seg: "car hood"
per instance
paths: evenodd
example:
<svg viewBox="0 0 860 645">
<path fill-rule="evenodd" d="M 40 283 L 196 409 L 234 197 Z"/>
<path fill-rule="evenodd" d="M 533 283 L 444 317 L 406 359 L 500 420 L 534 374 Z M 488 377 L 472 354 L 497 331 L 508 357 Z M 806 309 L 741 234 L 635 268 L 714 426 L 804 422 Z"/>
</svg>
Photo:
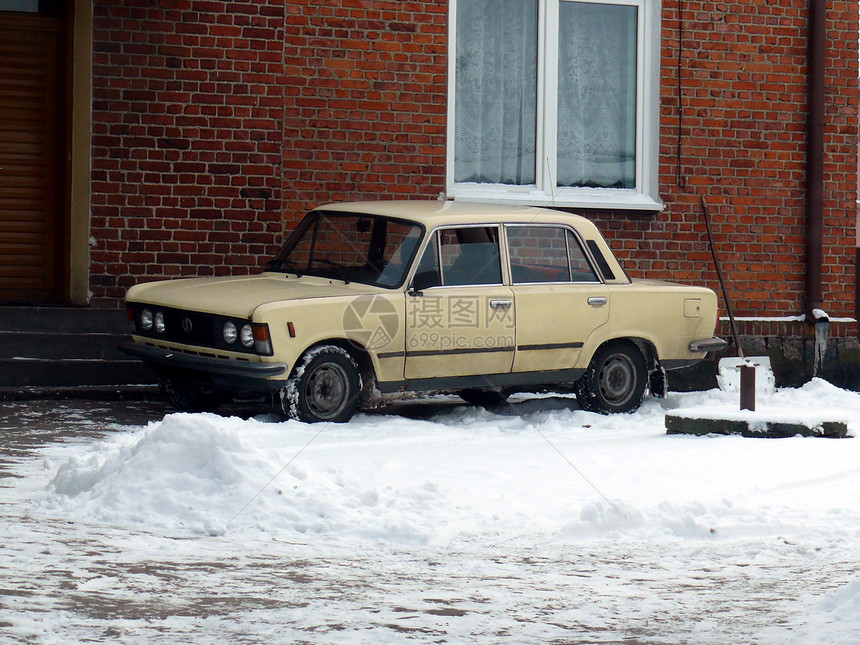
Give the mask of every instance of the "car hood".
<svg viewBox="0 0 860 645">
<path fill-rule="evenodd" d="M 259 275 L 235 277 L 182 279 L 139 284 L 128 290 L 127 301 L 153 304 L 159 306 L 246 318 L 250 318 L 259 306 L 272 302 L 341 296 L 354 296 L 389 291 L 359 283 L 349 283 L 312 276 L 296 277 L 279 273 L 264 273 Z"/>
</svg>

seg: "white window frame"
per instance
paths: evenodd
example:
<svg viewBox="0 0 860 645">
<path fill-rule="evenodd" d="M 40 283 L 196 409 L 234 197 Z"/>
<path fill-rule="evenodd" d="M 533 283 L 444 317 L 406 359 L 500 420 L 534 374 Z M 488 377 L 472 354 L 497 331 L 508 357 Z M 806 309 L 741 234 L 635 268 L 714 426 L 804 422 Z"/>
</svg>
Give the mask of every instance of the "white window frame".
<svg viewBox="0 0 860 645">
<path fill-rule="evenodd" d="M 613 4 L 637 7 L 637 63 L 636 158 L 635 189 L 558 187 L 556 183 L 558 62 L 558 30 L 560 3 L 577 0 L 539 0 L 538 37 L 538 69 L 536 142 L 537 184 L 516 186 L 505 184 L 455 182 L 455 132 L 456 17 L 458 0 L 449 0 L 449 24 L 446 197 L 454 200 L 529 204 L 587 208 L 661 211 L 665 207 L 659 196 L 659 117 L 661 0 L 578 0 L 598 4 Z"/>
</svg>

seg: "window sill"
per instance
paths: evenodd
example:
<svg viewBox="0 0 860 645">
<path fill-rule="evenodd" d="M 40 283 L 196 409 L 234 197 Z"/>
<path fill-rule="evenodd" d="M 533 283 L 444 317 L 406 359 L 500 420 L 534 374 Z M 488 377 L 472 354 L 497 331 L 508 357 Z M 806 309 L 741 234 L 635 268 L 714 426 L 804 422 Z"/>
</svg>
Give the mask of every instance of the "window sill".
<svg viewBox="0 0 860 645">
<path fill-rule="evenodd" d="M 636 191 L 627 189 L 587 188 L 561 189 L 552 195 L 533 187 L 524 187 L 472 184 L 458 184 L 446 194 L 446 198 L 456 201 L 473 201 L 489 203 L 530 205 L 548 207 L 568 207 L 588 209 L 635 210 L 639 211 L 662 212 L 666 205 L 660 200 Z"/>
</svg>

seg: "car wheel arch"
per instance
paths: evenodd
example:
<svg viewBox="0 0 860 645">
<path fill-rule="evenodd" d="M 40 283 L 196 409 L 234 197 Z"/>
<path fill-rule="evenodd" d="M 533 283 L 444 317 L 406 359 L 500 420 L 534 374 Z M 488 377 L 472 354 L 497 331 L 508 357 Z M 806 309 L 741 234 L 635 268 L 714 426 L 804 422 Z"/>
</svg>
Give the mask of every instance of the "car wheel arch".
<svg viewBox="0 0 860 645">
<path fill-rule="evenodd" d="M 646 363 L 649 371 L 655 369 L 659 361 L 656 347 L 653 342 L 643 338 L 636 337 L 627 339 L 639 348 L 646 360 Z"/>
<path fill-rule="evenodd" d="M 376 371 L 371 354 L 364 346 L 355 341 L 343 338 L 329 338 L 316 341 L 300 352 L 296 361 L 291 370 L 291 377 L 302 364 L 302 358 L 319 347 L 330 346 L 338 347 L 348 353 L 358 366 L 361 380 L 361 395 L 363 404 L 373 398 L 373 393 L 376 388 Z"/>
<path fill-rule="evenodd" d="M 659 356 L 655 343 L 649 339 L 638 336 L 633 336 L 619 335 L 604 339 L 589 352 L 583 355 L 579 362 L 587 366 L 595 355 L 603 348 L 608 345 L 614 343 L 628 343 L 637 347 L 644 357 L 649 371 L 655 370 L 659 362 Z"/>
</svg>

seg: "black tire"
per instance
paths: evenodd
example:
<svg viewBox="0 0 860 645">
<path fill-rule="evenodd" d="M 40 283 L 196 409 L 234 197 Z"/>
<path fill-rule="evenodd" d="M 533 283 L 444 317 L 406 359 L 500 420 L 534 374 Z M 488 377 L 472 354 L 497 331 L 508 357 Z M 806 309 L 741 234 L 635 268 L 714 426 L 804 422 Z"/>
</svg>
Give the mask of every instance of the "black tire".
<svg viewBox="0 0 860 645">
<path fill-rule="evenodd" d="M 206 391 L 199 387 L 189 384 L 181 383 L 169 378 L 160 378 L 159 382 L 160 390 L 163 397 L 176 409 L 183 412 L 212 412 L 218 408 L 223 398 L 218 393 Z"/>
<path fill-rule="evenodd" d="M 467 389 L 456 392 L 464 401 L 472 405 L 485 408 L 490 410 L 499 408 L 506 404 L 509 394 L 503 391 L 485 390 Z"/>
<path fill-rule="evenodd" d="M 633 412 L 641 405 L 648 380 L 646 360 L 640 349 L 632 343 L 623 341 L 615 341 L 602 346 L 594 355 L 585 374 L 575 382 L 575 390 L 578 403 L 582 409 L 603 414 Z"/>
<path fill-rule="evenodd" d="M 348 352 L 341 347 L 330 345 L 314 348 L 305 354 L 281 393 L 281 402 L 284 413 L 290 417 L 306 423 L 325 422 L 345 423 L 352 417 L 358 408 L 361 383 L 359 368 Z"/>
</svg>

